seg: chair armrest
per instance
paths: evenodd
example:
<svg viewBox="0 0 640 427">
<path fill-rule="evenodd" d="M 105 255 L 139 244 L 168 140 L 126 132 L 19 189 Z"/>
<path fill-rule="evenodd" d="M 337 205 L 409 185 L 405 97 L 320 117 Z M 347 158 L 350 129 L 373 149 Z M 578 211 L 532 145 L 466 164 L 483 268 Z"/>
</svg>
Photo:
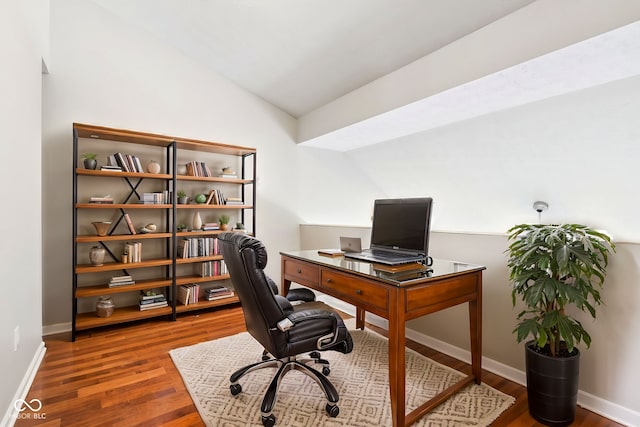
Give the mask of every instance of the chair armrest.
<svg viewBox="0 0 640 427">
<path fill-rule="evenodd" d="M 279 295 L 275 295 L 276 302 L 278 303 L 286 315 L 290 315 L 290 313 L 293 313 L 294 309 L 292 305 L 288 299 Z"/>
</svg>

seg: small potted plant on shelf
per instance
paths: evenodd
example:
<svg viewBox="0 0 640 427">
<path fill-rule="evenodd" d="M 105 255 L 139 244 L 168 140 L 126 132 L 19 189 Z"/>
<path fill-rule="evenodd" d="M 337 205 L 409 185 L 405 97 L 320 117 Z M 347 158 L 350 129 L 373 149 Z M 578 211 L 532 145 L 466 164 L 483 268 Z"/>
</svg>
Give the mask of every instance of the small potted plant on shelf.
<svg viewBox="0 0 640 427">
<path fill-rule="evenodd" d="M 94 170 L 97 168 L 97 154 L 95 153 L 85 153 L 80 156 L 84 159 L 83 161 L 85 169 L 89 169 Z"/>
<path fill-rule="evenodd" d="M 180 204 L 188 204 L 188 199 L 189 199 L 185 191 L 184 190 L 180 190 L 176 192 L 177 198 L 177 203 Z"/>
<path fill-rule="evenodd" d="M 246 233 L 246 229 L 243 223 L 241 222 L 237 222 L 235 227 L 233 231 L 239 233 Z"/>
<path fill-rule="evenodd" d="M 602 304 L 599 288 L 603 287 L 609 252 L 615 252 L 615 247 L 608 235 L 579 224 L 548 225 L 536 224 L 522 224 L 512 227 L 508 232 L 508 266 L 512 283 L 512 303 L 516 306 L 516 297 L 520 297 L 526 308 L 517 315 L 519 322 L 513 332 L 517 334 L 517 341 L 521 342 L 530 337 L 534 339 L 525 343 L 525 354 L 529 411 L 534 419 L 548 425 L 568 425 L 574 420 L 577 400 L 580 351 L 576 347 L 582 340 L 588 348 L 592 339 L 580 322 L 571 315 L 570 306 L 589 313 L 594 319 L 596 315 L 595 306 Z"/>
<path fill-rule="evenodd" d="M 230 219 L 229 215 L 223 214 L 219 216 L 219 225 L 221 230 L 226 231 L 228 228 L 228 226 Z"/>
</svg>

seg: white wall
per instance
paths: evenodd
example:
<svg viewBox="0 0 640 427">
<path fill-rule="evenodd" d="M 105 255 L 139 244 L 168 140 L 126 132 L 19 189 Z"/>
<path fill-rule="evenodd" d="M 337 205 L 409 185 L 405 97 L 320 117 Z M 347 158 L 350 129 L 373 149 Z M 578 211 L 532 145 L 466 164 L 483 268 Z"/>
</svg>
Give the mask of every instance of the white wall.
<svg viewBox="0 0 640 427">
<path fill-rule="evenodd" d="M 371 195 L 382 197 L 428 195 L 434 197 L 433 230 L 502 233 L 514 224 L 539 220 L 532 203 L 537 200 L 548 201 L 550 208 L 543 215 L 543 220 L 549 222 L 573 221 L 608 230 L 617 241 L 640 242 L 640 227 L 636 226 L 640 213 L 640 199 L 636 198 L 638 177 L 637 160 L 640 156 L 640 127 L 634 125 L 640 106 L 640 76 L 462 122 L 365 148 L 344 153 L 338 168 L 333 168 L 331 180 L 335 185 L 320 187 L 316 176 L 305 176 L 299 187 L 316 186 L 315 203 L 301 206 L 302 222 L 315 223 L 370 225 Z M 358 175 L 355 192 L 350 184 L 337 185 L 341 182 L 351 182 L 352 170 Z M 322 202 L 333 198 L 340 201 L 339 206 Z M 303 168 L 310 171 L 323 166 L 317 164 Z"/>
<path fill-rule="evenodd" d="M 71 242 L 72 122 L 78 122 L 209 140 L 257 148 L 258 175 L 257 180 L 257 231 L 275 257 L 279 250 L 297 246 L 299 221 L 294 200 L 297 150 L 291 138 L 296 124 L 291 117 L 190 60 L 179 52 L 122 22 L 91 2 L 75 0 L 56 0 L 51 6 L 51 73 L 44 81 L 43 172 L 47 179 L 43 187 L 44 215 L 44 322 L 48 330 L 67 329 L 71 320 Z M 267 271 L 274 276 L 279 275 L 279 262 L 271 261 Z"/>
<path fill-rule="evenodd" d="M 0 233 L 3 243 L 0 247 L 0 263 L 4 295 L 0 303 L 0 362 L 3 384 L 0 388 L 0 423 L 5 426 L 14 411 L 13 406 L 15 399 L 25 397 L 30 377 L 45 349 L 42 342 L 41 241 L 41 92 L 43 47 L 46 43 L 42 38 L 42 34 L 33 31 L 34 26 L 41 23 L 46 1 L 12 2 L 0 2 L 0 94 L 0 157 L 3 163 L 0 169 L 0 179 L 2 183 L 3 216 L 0 222 Z M 18 349 L 14 352 L 14 336 L 16 328 L 20 329 Z"/>
</svg>

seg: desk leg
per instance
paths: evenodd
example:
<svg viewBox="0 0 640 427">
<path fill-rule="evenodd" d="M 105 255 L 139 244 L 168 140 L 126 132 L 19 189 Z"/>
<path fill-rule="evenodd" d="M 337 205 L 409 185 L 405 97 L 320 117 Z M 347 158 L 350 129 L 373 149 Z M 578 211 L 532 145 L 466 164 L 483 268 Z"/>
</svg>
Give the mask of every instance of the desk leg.
<svg viewBox="0 0 640 427">
<path fill-rule="evenodd" d="M 398 290 L 395 292 L 390 292 L 389 304 L 390 308 L 389 315 L 389 377 L 391 409 L 392 423 L 393 427 L 405 426 L 406 395 L 405 384 L 406 367 L 405 369 L 405 319 L 404 315 L 405 297 L 403 290 Z"/>
<path fill-rule="evenodd" d="M 477 298 L 469 301 L 470 336 L 472 373 L 475 378 L 475 383 L 480 385 L 482 378 L 481 362 L 482 352 L 482 278 L 481 274 L 478 274 L 477 294 Z"/>
<path fill-rule="evenodd" d="M 356 329 L 364 330 L 365 324 L 365 314 L 366 314 L 365 310 L 360 307 L 356 307 Z"/>
</svg>

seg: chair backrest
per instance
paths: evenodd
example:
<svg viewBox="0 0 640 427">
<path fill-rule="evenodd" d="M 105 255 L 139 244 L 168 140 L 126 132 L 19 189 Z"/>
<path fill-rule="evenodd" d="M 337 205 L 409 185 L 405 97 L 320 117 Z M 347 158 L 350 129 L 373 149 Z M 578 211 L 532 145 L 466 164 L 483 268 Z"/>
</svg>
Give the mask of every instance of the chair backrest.
<svg viewBox="0 0 640 427">
<path fill-rule="evenodd" d="M 277 322 L 286 317 L 281 307 L 277 302 L 263 270 L 267 263 L 267 255 L 266 248 L 259 240 L 245 234 L 235 233 L 222 233 L 218 236 L 220 251 L 224 258 L 234 287 L 243 309 L 246 327 L 249 333 L 269 351 L 274 355 L 280 341 L 286 338 L 281 334 L 272 334 L 271 331 L 277 328 Z"/>
</svg>

